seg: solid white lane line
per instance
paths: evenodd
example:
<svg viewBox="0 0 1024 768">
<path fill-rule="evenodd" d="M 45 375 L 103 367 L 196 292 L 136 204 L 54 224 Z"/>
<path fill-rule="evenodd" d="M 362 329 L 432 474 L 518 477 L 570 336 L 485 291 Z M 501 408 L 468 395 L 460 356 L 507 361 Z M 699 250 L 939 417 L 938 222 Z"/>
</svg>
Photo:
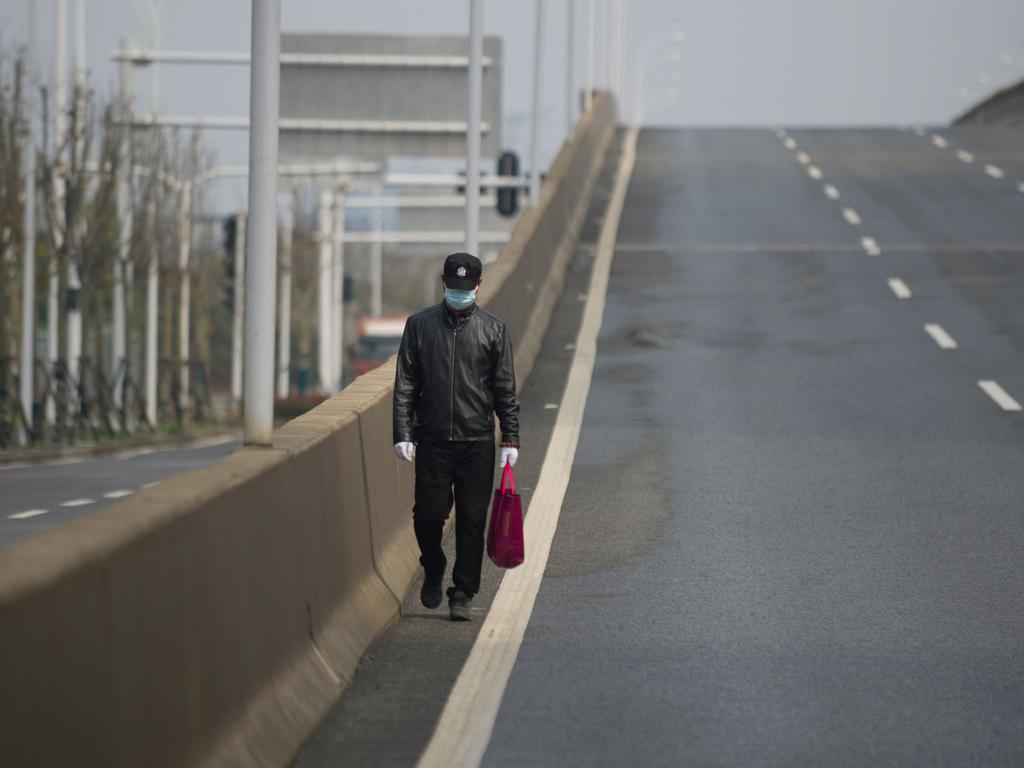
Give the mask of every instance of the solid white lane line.
<svg viewBox="0 0 1024 768">
<path fill-rule="evenodd" d="M 111 499 L 118 499 L 126 497 L 133 494 L 135 492 L 133 490 L 125 489 L 120 489 L 118 490 L 110 491 L 103 494 L 104 498 Z"/>
<path fill-rule="evenodd" d="M 12 514 L 7 516 L 7 519 L 17 520 L 30 518 L 42 515 L 47 514 L 49 510 L 43 509 L 34 509 Z"/>
<path fill-rule="evenodd" d="M 958 150 L 956 154 L 957 158 L 966 163 L 973 163 L 975 158 L 973 154 L 965 150 L 960 149 L 962 150 Z"/>
<path fill-rule="evenodd" d="M 797 144 L 795 140 L 791 137 L 787 137 L 784 141 L 784 146 L 788 149 L 792 150 L 796 148 Z"/>
<path fill-rule="evenodd" d="M 874 238 L 866 236 L 861 239 L 861 245 L 869 256 L 877 256 L 881 254 L 881 250 Z"/>
<path fill-rule="evenodd" d="M 932 141 L 933 145 L 939 148 L 946 148 L 948 145 L 948 141 L 940 135 L 932 135 Z"/>
<path fill-rule="evenodd" d="M 983 167 L 986 174 L 996 179 L 1000 179 L 1004 178 L 1004 171 L 1000 168 L 992 164 L 987 164 Z"/>
<path fill-rule="evenodd" d="M 833 200 L 839 199 L 840 195 L 839 191 L 834 185 L 830 184 L 825 184 L 823 188 L 824 194 L 828 197 Z"/>
<path fill-rule="evenodd" d="M 524 565 L 506 572 L 480 633 L 451 692 L 430 741 L 418 764 L 421 768 L 478 767 L 490 740 L 496 717 L 526 629 L 542 579 L 570 476 L 592 376 L 617 230 L 628 183 L 635 162 L 637 129 L 632 127 L 626 134 L 614 189 L 601 230 L 586 304 L 577 340 L 577 346 L 553 433 L 525 521 L 525 538 L 531 549 Z"/>
<path fill-rule="evenodd" d="M 186 450 L 201 449 L 222 445 L 232 441 L 238 439 L 238 435 L 234 434 L 226 434 L 197 441 L 181 447 Z"/>
<path fill-rule="evenodd" d="M 799 163 L 803 165 L 809 164 L 810 160 L 809 156 L 805 152 L 801 151 L 796 154 L 796 158 Z"/>
<path fill-rule="evenodd" d="M 888 285 L 898 299 L 909 299 L 912 295 L 910 289 L 902 279 L 896 277 L 888 279 Z"/>
<path fill-rule="evenodd" d="M 929 323 L 924 326 L 925 331 L 929 334 L 939 347 L 943 349 L 955 349 L 958 347 L 957 343 L 939 324 L 933 323 Z"/>
<path fill-rule="evenodd" d="M 850 225 L 856 226 L 861 224 L 861 219 L 855 210 L 849 207 L 844 207 L 842 212 L 845 219 Z"/>
<path fill-rule="evenodd" d="M 819 180 L 822 178 L 823 174 L 821 170 L 816 166 L 812 165 L 807 168 L 807 173 L 812 179 Z"/>
<path fill-rule="evenodd" d="M 1005 411 L 1018 412 L 1022 410 L 1021 404 L 1011 396 L 996 382 L 992 380 L 978 380 L 978 385 L 983 391 Z"/>
<path fill-rule="evenodd" d="M 142 489 L 147 489 L 155 486 L 160 483 L 158 482 L 160 481 L 153 481 L 142 486 Z"/>
<path fill-rule="evenodd" d="M 63 502 L 59 505 L 62 507 L 69 508 L 94 504 L 96 500 L 89 498 L 81 498 L 79 499 L 75 499 Z"/>
<path fill-rule="evenodd" d="M 8 470 L 25 468 L 32 465 L 22 462 L 18 462 L 16 463 L 11 463 L 0 465 L 0 471 L 4 471 Z"/>
</svg>

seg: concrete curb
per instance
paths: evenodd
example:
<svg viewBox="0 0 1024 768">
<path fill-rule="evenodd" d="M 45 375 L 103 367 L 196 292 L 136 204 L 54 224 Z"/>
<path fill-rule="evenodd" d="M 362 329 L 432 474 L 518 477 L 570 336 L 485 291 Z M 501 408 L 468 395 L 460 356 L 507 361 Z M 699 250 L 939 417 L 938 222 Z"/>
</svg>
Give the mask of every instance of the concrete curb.
<svg viewBox="0 0 1024 768">
<path fill-rule="evenodd" d="M 394 458 L 390 439 L 394 360 L 276 431 L 271 449 L 242 449 L 206 468 L 170 478 L 115 505 L 14 545 L 0 554 L 0 733 L 4 761 L 12 765 L 282 765 L 287 763 L 350 681 L 366 648 L 398 618 L 402 599 L 419 570 L 410 516 L 413 467 Z M 515 343 L 520 386 L 533 366 L 615 124 L 615 104 L 601 94 L 561 151 L 544 186 L 540 205 L 523 216 L 491 271 L 482 300 L 507 323 Z"/>
</svg>

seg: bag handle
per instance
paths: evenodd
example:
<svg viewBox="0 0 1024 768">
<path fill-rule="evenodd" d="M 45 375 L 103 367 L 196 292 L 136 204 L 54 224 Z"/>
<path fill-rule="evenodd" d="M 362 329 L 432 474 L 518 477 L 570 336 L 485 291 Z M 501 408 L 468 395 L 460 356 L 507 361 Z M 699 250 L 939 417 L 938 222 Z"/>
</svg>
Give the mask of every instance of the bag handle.
<svg viewBox="0 0 1024 768">
<path fill-rule="evenodd" d="M 506 463 L 503 469 L 501 478 L 500 489 L 502 494 L 506 494 L 506 482 L 509 486 L 509 492 L 515 495 L 515 479 L 511 463 Z"/>
</svg>

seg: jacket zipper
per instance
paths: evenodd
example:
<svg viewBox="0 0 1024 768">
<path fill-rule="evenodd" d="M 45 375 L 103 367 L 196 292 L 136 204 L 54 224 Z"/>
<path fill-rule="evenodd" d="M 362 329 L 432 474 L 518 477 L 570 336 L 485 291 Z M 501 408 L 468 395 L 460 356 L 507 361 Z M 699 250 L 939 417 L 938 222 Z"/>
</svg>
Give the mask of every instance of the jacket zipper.
<svg viewBox="0 0 1024 768">
<path fill-rule="evenodd" d="M 453 328 L 452 337 L 451 365 L 450 388 L 450 440 L 454 440 L 454 386 L 456 347 L 458 324 L 457 320 Z"/>
</svg>

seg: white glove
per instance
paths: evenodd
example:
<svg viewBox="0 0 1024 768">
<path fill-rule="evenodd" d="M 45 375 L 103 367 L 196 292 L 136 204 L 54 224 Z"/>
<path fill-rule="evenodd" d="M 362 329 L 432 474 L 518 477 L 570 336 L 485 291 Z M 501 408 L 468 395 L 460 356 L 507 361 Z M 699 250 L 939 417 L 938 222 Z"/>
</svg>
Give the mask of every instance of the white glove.
<svg viewBox="0 0 1024 768">
<path fill-rule="evenodd" d="M 415 445 L 411 442 L 403 441 L 395 444 L 394 447 L 395 452 L 398 457 L 407 461 L 412 462 L 415 452 Z"/>
<path fill-rule="evenodd" d="M 501 447 L 500 462 L 500 467 L 503 468 L 507 463 L 513 466 L 516 464 L 518 457 L 518 449 L 513 447 Z"/>
</svg>

